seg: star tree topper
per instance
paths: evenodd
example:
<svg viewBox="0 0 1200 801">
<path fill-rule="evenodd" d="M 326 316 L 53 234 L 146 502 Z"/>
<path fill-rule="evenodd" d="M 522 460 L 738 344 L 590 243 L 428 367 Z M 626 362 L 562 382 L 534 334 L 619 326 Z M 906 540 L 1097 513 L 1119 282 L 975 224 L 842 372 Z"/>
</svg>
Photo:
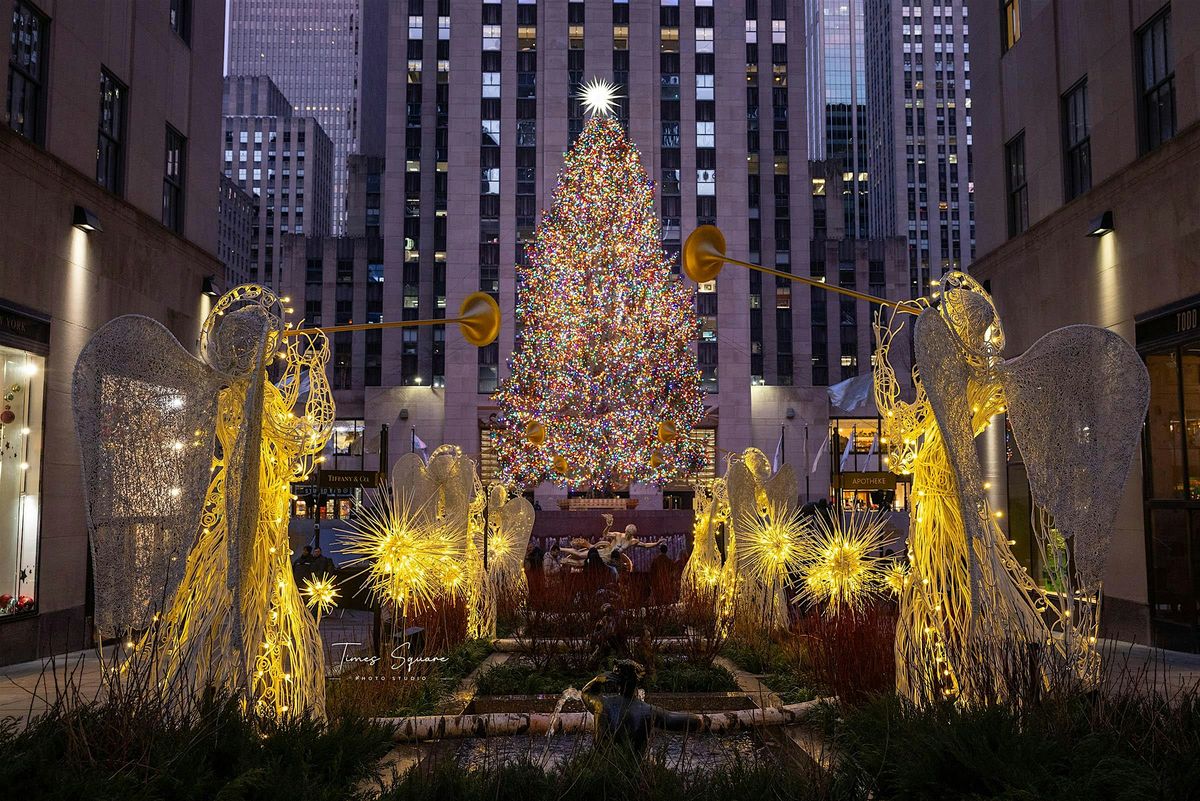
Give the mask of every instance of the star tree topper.
<svg viewBox="0 0 1200 801">
<path fill-rule="evenodd" d="M 606 116 L 612 113 L 616 107 L 616 101 L 623 96 L 617 94 L 618 86 L 606 80 L 598 78 L 594 78 L 581 87 L 576 97 L 581 102 L 588 113 L 597 116 Z"/>
</svg>

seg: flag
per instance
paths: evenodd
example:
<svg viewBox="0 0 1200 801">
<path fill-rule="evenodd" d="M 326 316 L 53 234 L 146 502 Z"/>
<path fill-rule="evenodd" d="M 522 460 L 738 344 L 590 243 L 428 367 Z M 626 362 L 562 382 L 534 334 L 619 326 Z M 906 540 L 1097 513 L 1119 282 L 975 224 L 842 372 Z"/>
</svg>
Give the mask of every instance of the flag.
<svg viewBox="0 0 1200 801">
<path fill-rule="evenodd" d="M 773 462 L 773 472 L 778 472 L 783 464 L 785 456 L 783 452 L 784 442 L 784 429 L 781 425 L 781 431 L 775 452 Z"/>
<path fill-rule="evenodd" d="M 873 376 L 870 371 L 860 375 L 840 382 L 829 387 L 827 391 L 831 402 L 839 410 L 847 413 L 853 412 L 865 406 L 873 397 Z"/>
<path fill-rule="evenodd" d="M 871 458 L 877 452 L 877 448 L 879 444 L 879 436 L 877 432 L 873 437 L 872 442 L 866 457 L 868 464 Z"/>
<path fill-rule="evenodd" d="M 827 435 L 817 450 L 810 469 L 810 474 L 815 474 L 820 460 L 823 453 L 830 443 L 830 434 L 827 430 Z"/>
<path fill-rule="evenodd" d="M 412 443 L 413 451 L 415 452 L 419 451 L 424 459 L 428 459 L 427 452 L 426 454 L 427 445 L 418 437 L 414 426 L 412 430 Z"/>
<path fill-rule="evenodd" d="M 847 437 L 847 442 L 842 454 L 839 465 L 839 471 L 844 471 L 845 464 L 851 451 L 854 441 L 854 434 L 852 431 L 851 436 Z"/>
</svg>

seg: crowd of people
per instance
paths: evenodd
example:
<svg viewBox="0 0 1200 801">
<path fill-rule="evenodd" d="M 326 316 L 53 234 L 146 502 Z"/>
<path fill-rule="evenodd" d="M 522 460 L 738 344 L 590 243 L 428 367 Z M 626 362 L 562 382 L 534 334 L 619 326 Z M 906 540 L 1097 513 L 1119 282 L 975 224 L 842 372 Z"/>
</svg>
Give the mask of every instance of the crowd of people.
<svg viewBox="0 0 1200 801">
<path fill-rule="evenodd" d="M 641 592 L 648 595 L 647 602 L 661 604 L 674 603 L 678 597 L 679 578 L 684 560 L 672 560 L 666 541 L 644 542 L 637 539 L 637 527 L 631 524 L 622 531 L 605 531 L 595 543 L 581 537 L 574 538 L 566 548 L 555 539 L 547 551 L 532 540 L 528 546 L 525 563 L 531 605 L 554 602 L 562 598 L 620 588 L 627 592 Z M 630 555 L 636 549 L 657 550 L 646 574 L 637 574 Z"/>
</svg>

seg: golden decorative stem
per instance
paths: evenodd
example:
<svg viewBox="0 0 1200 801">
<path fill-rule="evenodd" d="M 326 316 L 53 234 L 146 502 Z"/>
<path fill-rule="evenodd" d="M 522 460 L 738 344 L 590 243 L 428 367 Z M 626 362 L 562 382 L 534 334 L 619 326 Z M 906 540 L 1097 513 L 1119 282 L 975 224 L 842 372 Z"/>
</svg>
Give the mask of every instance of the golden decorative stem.
<svg viewBox="0 0 1200 801">
<path fill-rule="evenodd" d="M 378 323 L 352 324 L 298 329 L 286 329 L 279 332 L 282 337 L 336 333 L 425 325 L 446 324 L 454 324 L 462 322 L 468 318 L 460 317 L 458 318 L 448 318 L 386 322 Z"/>
<path fill-rule="evenodd" d="M 759 265 L 731 258 L 721 255 L 721 261 L 741 266 L 771 275 L 853 297 L 857 299 L 890 307 L 900 309 L 902 305 L 900 302 L 886 299 L 842 287 L 829 284 L 825 282 L 791 273 L 776 270 Z"/>
</svg>

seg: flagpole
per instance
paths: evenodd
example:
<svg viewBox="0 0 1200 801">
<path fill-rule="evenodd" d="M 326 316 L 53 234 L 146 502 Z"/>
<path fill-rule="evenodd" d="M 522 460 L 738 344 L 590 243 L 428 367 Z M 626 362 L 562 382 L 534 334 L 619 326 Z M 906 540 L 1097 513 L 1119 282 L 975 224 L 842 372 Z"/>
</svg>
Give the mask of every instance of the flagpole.
<svg viewBox="0 0 1200 801">
<path fill-rule="evenodd" d="M 416 441 L 415 426 L 413 424 L 411 434 L 411 452 L 415 454 L 416 446 Z"/>
<path fill-rule="evenodd" d="M 786 463 L 786 425 L 781 425 L 781 465 Z"/>
<path fill-rule="evenodd" d="M 804 428 L 804 464 L 807 468 L 809 464 L 809 427 L 806 421 Z M 811 503 L 810 484 L 811 471 L 806 470 L 805 475 L 805 505 Z"/>
</svg>

